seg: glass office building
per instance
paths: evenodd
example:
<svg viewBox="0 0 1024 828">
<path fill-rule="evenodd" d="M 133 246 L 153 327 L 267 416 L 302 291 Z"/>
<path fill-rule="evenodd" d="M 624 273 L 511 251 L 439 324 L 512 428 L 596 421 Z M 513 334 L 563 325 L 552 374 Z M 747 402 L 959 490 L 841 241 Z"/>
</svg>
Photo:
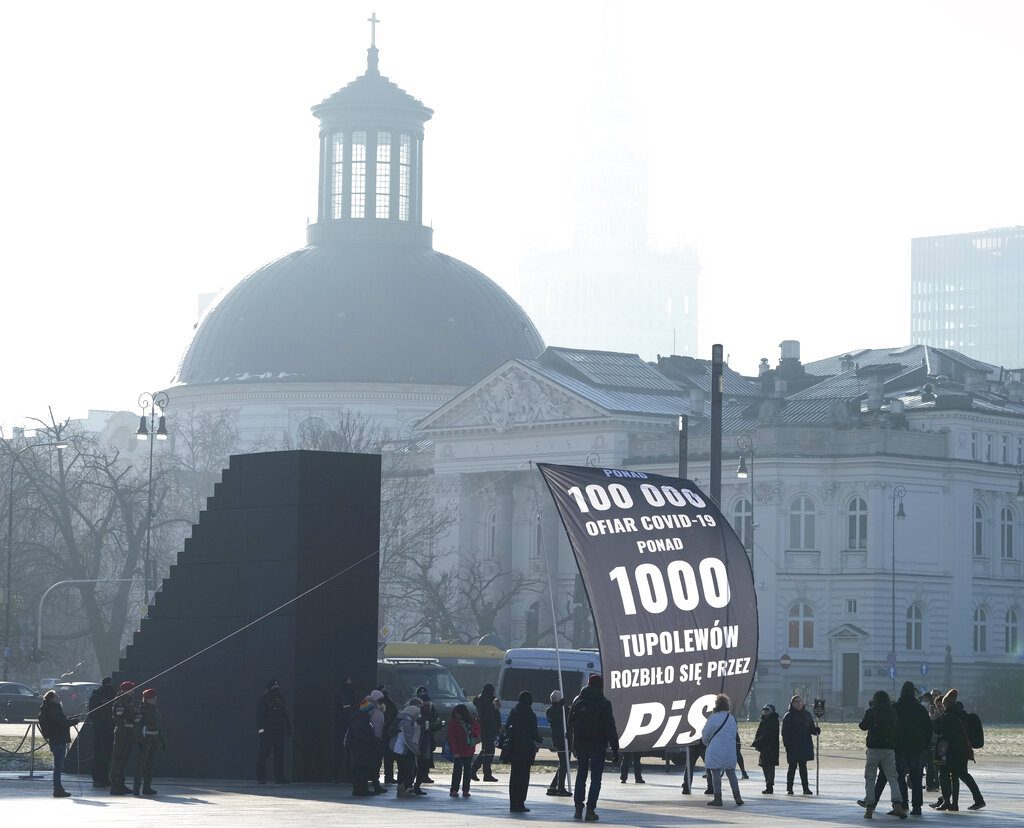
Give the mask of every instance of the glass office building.
<svg viewBox="0 0 1024 828">
<path fill-rule="evenodd" d="M 1024 225 L 962 234 L 912 239 L 912 294 L 911 298 L 912 338 L 914 343 L 955 349 L 975 359 L 1013 369 L 1024 368 Z"/>
</svg>

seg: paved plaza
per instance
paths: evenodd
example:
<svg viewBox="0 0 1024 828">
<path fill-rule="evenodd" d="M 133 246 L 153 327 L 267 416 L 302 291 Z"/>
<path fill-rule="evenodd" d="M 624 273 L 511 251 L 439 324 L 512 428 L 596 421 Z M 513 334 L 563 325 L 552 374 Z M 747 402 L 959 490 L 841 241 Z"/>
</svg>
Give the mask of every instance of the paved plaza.
<svg viewBox="0 0 1024 828">
<path fill-rule="evenodd" d="M 451 799 L 439 772 L 428 796 L 399 802 L 392 793 L 364 800 L 351 799 L 348 785 L 315 785 L 263 786 L 240 782 L 203 782 L 157 779 L 158 798 L 111 797 L 104 791 L 94 791 L 89 776 L 65 775 L 65 787 L 73 796 L 65 800 L 53 800 L 48 777 L 36 781 L 22 780 L 12 773 L 0 774 L 0 823 L 7 826 L 49 823 L 149 826 L 240 824 L 249 826 L 318 824 L 344 826 L 465 826 L 529 824 L 539 826 L 572 825 L 572 801 L 543 795 L 552 771 L 546 765 L 533 775 L 528 802 L 531 814 L 508 814 L 507 773 L 499 770 L 500 783 L 474 785 L 470 799 Z M 746 804 L 742 807 L 707 808 L 704 794 L 685 797 L 680 794 L 681 772 L 666 773 L 660 765 L 646 769 L 647 785 L 620 784 L 616 770 L 606 774 L 598 810 L 602 823 L 624 826 L 769 825 L 866 825 L 855 800 L 863 795 L 862 761 L 856 756 L 825 756 L 822 760 L 820 795 L 811 797 L 784 795 L 762 796 L 763 781 L 757 769 L 740 785 Z M 980 812 L 939 813 L 926 808 L 923 817 L 910 817 L 901 824 L 996 826 L 1024 825 L 1024 760 L 1000 758 L 971 766 L 989 804 Z M 886 807 L 877 811 L 872 824 L 895 825 L 901 821 L 885 815 Z M 970 794 L 964 790 L 962 808 L 971 803 Z"/>
</svg>

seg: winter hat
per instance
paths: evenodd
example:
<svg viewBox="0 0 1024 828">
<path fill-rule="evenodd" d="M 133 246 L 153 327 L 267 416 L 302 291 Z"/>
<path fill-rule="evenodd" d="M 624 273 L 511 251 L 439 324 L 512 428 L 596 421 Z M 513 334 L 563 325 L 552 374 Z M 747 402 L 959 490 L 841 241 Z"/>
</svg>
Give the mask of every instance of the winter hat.
<svg viewBox="0 0 1024 828">
<path fill-rule="evenodd" d="M 420 707 L 415 705 L 409 704 L 402 712 L 408 717 L 414 719 L 420 717 Z"/>
<path fill-rule="evenodd" d="M 554 690 L 550 695 L 550 700 L 552 703 L 556 703 L 562 700 L 563 697 L 561 692 L 558 690 Z"/>
<path fill-rule="evenodd" d="M 591 675 L 588 681 L 588 687 L 591 687 L 599 689 L 603 689 L 603 676 L 596 674 Z"/>
<path fill-rule="evenodd" d="M 911 697 L 916 699 L 916 687 L 912 681 L 907 681 L 901 686 L 900 697 Z"/>
<path fill-rule="evenodd" d="M 376 705 L 374 701 L 371 698 L 367 697 L 363 699 L 358 708 L 359 712 L 366 713 L 372 712 Z"/>
<path fill-rule="evenodd" d="M 421 685 L 422 686 L 417 687 L 415 693 L 416 697 L 417 697 L 423 701 L 430 701 L 430 697 L 428 691 L 426 687 Z"/>
<path fill-rule="evenodd" d="M 377 702 L 383 700 L 384 696 L 383 692 L 375 688 L 369 695 L 369 697 L 372 701 Z"/>
<path fill-rule="evenodd" d="M 493 695 L 495 691 L 494 685 L 490 683 L 486 683 L 483 687 L 483 694 L 488 694 Z"/>
<path fill-rule="evenodd" d="M 771 704 L 765 704 L 762 710 L 764 711 L 766 710 L 773 714 L 776 713 L 776 708 Z"/>
<path fill-rule="evenodd" d="M 147 688 L 142 692 L 143 699 L 147 699 L 146 700 L 157 697 L 157 690 L 154 688 Z"/>
<path fill-rule="evenodd" d="M 948 691 L 943 698 L 943 707 L 948 708 L 956 702 L 958 697 L 958 690 L 954 688 Z"/>
<path fill-rule="evenodd" d="M 423 701 L 419 698 L 414 696 L 415 697 L 410 698 L 406 705 L 413 706 L 418 710 L 423 705 Z"/>
<path fill-rule="evenodd" d="M 280 683 L 275 679 L 268 682 L 267 687 L 268 690 L 280 689 Z"/>
<path fill-rule="evenodd" d="M 121 693 L 125 693 L 129 692 L 137 686 L 135 682 L 129 680 L 121 683 L 119 687 Z"/>
<path fill-rule="evenodd" d="M 532 693 L 528 691 L 522 691 L 519 695 L 518 699 L 519 703 L 527 705 L 532 705 L 533 701 Z"/>
</svg>

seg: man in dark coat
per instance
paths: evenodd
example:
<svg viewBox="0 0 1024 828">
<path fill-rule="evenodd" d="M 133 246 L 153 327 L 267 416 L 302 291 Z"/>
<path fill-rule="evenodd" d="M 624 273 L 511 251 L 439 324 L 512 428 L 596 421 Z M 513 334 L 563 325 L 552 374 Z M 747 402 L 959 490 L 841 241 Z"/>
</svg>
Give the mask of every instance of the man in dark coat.
<svg viewBox="0 0 1024 828">
<path fill-rule="evenodd" d="M 398 717 L 399 713 L 397 706 L 390 696 L 387 685 L 380 685 L 375 689 L 383 695 L 380 701 L 384 712 L 384 721 L 382 745 L 382 761 L 385 784 L 395 784 L 395 756 L 388 748 L 389 736 Z"/>
<path fill-rule="evenodd" d="M 433 756 L 436 746 L 435 734 L 444 725 L 437 710 L 433 705 L 426 687 L 420 685 L 416 690 L 416 696 L 421 702 L 421 723 L 420 744 L 418 749 L 416 779 L 414 790 L 418 791 L 423 784 L 430 784 L 435 781 L 429 776 L 429 771 L 433 766 Z"/>
<path fill-rule="evenodd" d="M 359 704 L 346 729 L 346 743 L 351 763 L 352 795 L 362 797 L 374 795 L 375 791 L 370 790 L 368 783 L 377 766 L 379 754 L 377 741 L 372 722 L 372 714 L 376 703 L 372 699 L 366 698 Z"/>
<path fill-rule="evenodd" d="M 614 762 L 619 760 L 619 748 L 618 735 L 611 704 L 603 695 L 603 678 L 599 675 L 591 675 L 588 684 L 573 702 L 569 718 L 573 750 L 578 762 L 574 794 L 575 810 L 574 818 L 597 822 L 596 806 L 600 793 L 606 751 L 610 745 Z M 588 774 L 591 780 L 589 793 L 587 789 Z M 586 804 L 586 817 L 582 814 Z"/>
<path fill-rule="evenodd" d="M 786 751 L 788 767 L 787 774 L 787 794 L 792 795 L 795 776 L 798 768 L 804 795 L 813 795 L 808 782 L 807 762 L 814 759 L 814 749 L 812 737 L 820 732 L 812 714 L 807 709 L 801 696 L 796 695 L 791 698 L 790 708 L 783 718 L 781 729 L 782 740 Z"/>
<path fill-rule="evenodd" d="M 351 780 L 351 768 L 348 754 L 344 747 L 344 740 L 350 724 L 351 719 L 356 709 L 357 701 L 351 678 L 347 677 L 335 695 L 335 764 L 333 777 L 336 782 L 347 782 Z"/>
<path fill-rule="evenodd" d="M 565 726 L 567 721 L 568 715 L 562 695 L 559 690 L 554 690 L 550 696 L 551 705 L 547 708 L 546 715 L 549 723 L 552 743 L 552 747 L 558 758 L 558 767 L 546 793 L 550 796 L 561 796 L 565 797 L 573 795 L 566 788 L 569 744 L 567 743 Z"/>
<path fill-rule="evenodd" d="M 936 725 L 938 744 L 945 742 L 946 762 L 945 766 L 940 768 L 940 788 L 942 792 L 942 802 L 937 809 L 955 811 L 959 810 L 959 790 L 961 780 L 965 783 L 973 795 L 974 803 L 967 809 L 978 810 L 984 807 L 986 803 L 976 782 L 968 770 L 968 762 L 975 757 L 968 737 L 964 719 L 965 715 L 964 707 L 958 699 L 958 692 L 954 687 L 944 695 L 942 701 L 943 712 Z"/>
<path fill-rule="evenodd" d="M 287 712 L 285 700 L 280 690 L 279 681 L 273 680 L 267 684 L 267 692 L 260 698 L 257 719 L 260 750 L 257 766 L 257 780 L 259 784 L 266 784 L 266 763 L 272 751 L 274 755 L 274 778 L 276 783 L 283 784 L 288 782 L 284 775 L 284 749 L 285 739 L 292 737 L 292 726 Z"/>
<path fill-rule="evenodd" d="M 135 730 L 138 752 L 133 792 L 135 795 L 156 796 L 157 792 L 152 786 L 152 782 L 157 748 L 164 751 L 165 745 L 162 730 L 162 716 L 157 704 L 157 691 L 153 688 L 147 688 L 142 692 L 143 700 L 137 711 Z"/>
<path fill-rule="evenodd" d="M 915 685 L 910 680 L 902 684 L 900 699 L 892 706 L 899 720 L 895 735 L 895 757 L 897 780 L 904 810 L 908 808 L 908 776 L 909 776 L 911 815 L 920 815 L 923 802 L 922 777 L 923 771 L 922 755 L 930 745 L 932 734 L 932 725 L 927 710 L 917 699 Z M 879 801 L 887 780 L 884 773 L 880 773 L 875 786 L 875 803 Z"/>
<path fill-rule="evenodd" d="M 93 788 L 110 788 L 110 769 L 112 758 L 114 726 L 109 703 L 115 698 L 116 692 L 111 678 L 107 677 L 102 680 L 102 684 L 91 693 L 88 703 L 88 721 L 92 729 L 92 737 L 93 755 L 92 768 Z"/>
<path fill-rule="evenodd" d="M 495 742 L 501 726 L 501 717 L 496 705 L 495 692 L 493 684 L 488 683 L 483 686 L 482 693 L 473 699 L 473 703 L 476 709 L 481 731 L 481 751 L 474 760 L 471 777 L 472 781 L 480 781 L 476 774 L 482 765 L 484 772 L 484 781 L 493 782 L 499 781 L 492 772 Z"/>
<path fill-rule="evenodd" d="M 67 749 L 70 742 L 70 728 L 78 723 L 78 717 L 65 717 L 59 697 L 55 691 L 51 690 L 46 693 L 38 715 L 38 720 L 43 737 L 49 744 L 53 758 L 53 797 L 60 798 L 71 796 L 62 788 L 62 772 Z"/>
<path fill-rule="evenodd" d="M 525 813 L 531 811 L 525 804 L 529 786 L 530 773 L 541 739 L 539 735 L 536 715 L 532 709 L 533 698 L 530 692 L 522 691 L 517 704 L 510 713 L 506 725 L 506 738 L 502 756 L 510 761 L 510 772 L 509 791 L 510 813 Z"/>
<path fill-rule="evenodd" d="M 132 748 L 136 742 L 135 732 L 136 708 L 135 702 L 131 694 L 136 686 L 133 681 L 125 681 L 120 684 L 118 694 L 111 706 L 111 714 L 114 730 L 112 758 L 110 776 L 111 786 L 110 795 L 123 795 L 132 793 L 125 783 L 125 770 Z"/>
<path fill-rule="evenodd" d="M 772 794 L 774 785 L 775 769 L 779 763 L 780 747 L 780 721 L 774 706 L 766 703 L 762 711 L 762 716 L 754 739 L 751 745 L 759 754 L 759 764 L 763 770 L 766 788 L 761 793 L 766 794 Z"/>
<path fill-rule="evenodd" d="M 875 808 L 874 788 L 877 770 L 881 767 L 887 779 L 892 780 L 897 776 L 895 761 L 896 732 L 899 725 L 899 719 L 892 706 L 889 695 L 883 689 L 874 693 L 868 708 L 858 726 L 861 730 L 866 731 L 865 777 L 865 799 L 857 802 L 865 807 L 865 819 L 872 819 Z M 890 786 L 890 797 L 892 804 L 891 814 L 903 819 L 907 817 L 898 788 Z"/>
</svg>

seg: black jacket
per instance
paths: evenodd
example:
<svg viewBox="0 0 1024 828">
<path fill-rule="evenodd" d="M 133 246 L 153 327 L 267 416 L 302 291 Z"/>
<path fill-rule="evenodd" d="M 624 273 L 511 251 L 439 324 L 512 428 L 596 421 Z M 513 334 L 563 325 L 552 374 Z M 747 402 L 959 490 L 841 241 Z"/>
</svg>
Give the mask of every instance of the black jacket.
<svg viewBox="0 0 1024 828">
<path fill-rule="evenodd" d="M 546 714 L 549 723 L 552 743 L 553 747 L 556 751 L 565 749 L 565 723 L 568 718 L 568 711 L 566 710 L 564 701 L 559 701 L 551 704 L 547 709 Z"/>
<path fill-rule="evenodd" d="M 970 745 L 963 719 L 964 715 L 962 706 L 958 701 L 951 710 L 947 710 L 940 716 L 935 725 L 935 730 L 939 740 L 948 740 L 948 766 L 953 767 L 966 767 L 968 761 L 972 755 L 972 749 Z"/>
<path fill-rule="evenodd" d="M 506 747 L 502 755 L 512 761 L 527 759 L 531 762 L 535 756 L 541 741 L 538 730 L 537 718 L 530 705 L 519 702 L 510 713 L 506 725 Z"/>
<path fill-rule="evenodd" d="M 376 765 L 379 756 L 378 747 L 369 713 L 357 712 L 351 717 L 348 729 L 348 748 L 350 752 L 351 764 L 354 768 L 368 768 Z"/>
<path fill-rule="evenodd" d="M 335 727 L 338 734 L 343 737 L 349 726 L 351 720 L 357 709 L 357 701 L 353 687 L 343 684 L 335 696 Z"/>
<path fill-rule="evenodd" d="M 619 748 L 618 735 L 611 703 L 605 698 L 600 688 L 588 686 L 583 689 L 574 701 L 569 716 L 570 735 L 573 751 L 577 754 L 604 754 L 609 745 L 616 754 Z"/>
<path fill-rule="evenodd" d="M 78 723 L 78 717 L 66 717 L 59 701 L 49 700 L 44 700 L 39 710 L 38 719 L 43 737 L 52 745 L 57 744 L 67 744 L 71 742 L 70 733 L 70 727 Z"/>
<path fill-rule="evenodd" d="M 806 709 L 798 710 L 791 706 L 783 718 L 781 728 L 781 734 L 787 757 L 788 763 L 814 760 L 814 749 L 812 736 L 820 732 L 810 711 Z"/>
<path fill-rule="evenodd" d="M 97 735 L 104 734 L 112 736 L 114 728 L 112 716 L 111 705 L 107 704 L 115 698 L 116 690 L 112 685 L 98 687 L 91 693 L 88 703 L 88 720 L 92 725 Z"/>
<path fill-rule="evenodd" d="M 477 711 L 477 715 L 480 722 L 481 736 L 482 740 L 494 740 L 501 728 L 501 716 L 494 704 L 494 694 L 482 694 L 473 699 L 473 703 Z"/>
<path fill-rule="evenodd" d="M 763 767 L 773 767 L 779 764 L 780 746 L 780 721 L 777 713 L 773 712 L 760 720 L 755 736 L 751 746 L 759 752 L 759 765 Z"/>
<path fill-rule="evenodd" d="M 269 736 L 274 737 L 285 735 L 290 737 L 292 733 L 291 723 L 287 713 L 285 699 L 279 690 L 269 690 L 261 697 L 258 708 L 258 728 L 265 731 Z"/>
<path fill-rule="evenodd" d="M 890 705 L 885 707 L 871 707 L 867 708 L 859 725 L 860 730 L 867 731 L 866 740 L 866 748 L 889 749 L 895 750 L 897 728 L 899 727 L 899 717 Z"/>
<path fill-rule="evenodd" d="M 893 706 L 898 717 L 899 723 L 896 731 L 895 750 L 899 753 L 918 753 L 927 749 L 930 745 L 932 732 L 932 723 L 925 708 L 912 696 L 901 696 Z"/>
</svg>

